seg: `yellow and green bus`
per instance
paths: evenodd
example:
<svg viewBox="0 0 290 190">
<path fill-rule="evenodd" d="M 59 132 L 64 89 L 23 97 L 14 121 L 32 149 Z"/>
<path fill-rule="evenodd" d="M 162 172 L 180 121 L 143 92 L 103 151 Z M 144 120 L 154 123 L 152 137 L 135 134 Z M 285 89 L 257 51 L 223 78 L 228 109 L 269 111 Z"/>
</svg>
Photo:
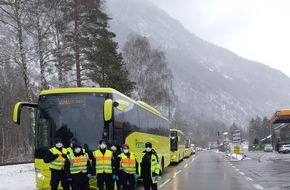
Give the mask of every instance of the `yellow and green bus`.
<svg viewBox="0 0 290 190">
<path fill-rule="evenodd" d="M 13 121 L 19 125 L 20 121 L 21 111 L 23 107 L 32 107 L 36 109 L 35 120 L 35 153 L 34 157 L 36 178 L 36 187 L 42 189 L 49 189 L 50 174 L 49 165 L 44 163 L 43 159 L 49 148 L 53 145 L 54 139 L 58 137 L 63 139 L 64 147 L 69 147 L 69 141 L 71 137 L 76 137 L 84 147 L 85 144 L 90 150 L 94 150 L 98 148 L 98 143 L 100 139 L 106 139 L 109 143 L 115 141 L 120 145 L 126 143 L 130 146 L 130 150 L 136 154 L 139 159 L 143 150 L 144 151 L 146 142 L 149 141 L 153 144 L 153 149 L 157 152 L 162 170 L 170 164 L 170 141 L 168 137 L 170 133 L 169 124 L 168 120 L 159 111 L 145 103 L 140 101 L 135 101 L 121 93 L 111 88 L 60 88 L 58 89 L 51 89 L 42 91 L 39 96 L 38 103 L 17 102 L 14 107 Z M 97 189 L 95 180 L 91 180 L 91 189 Z"/>
<path fill-rule="evenodd" d="M 177 163 L 184 159 L 185 143 L 185 139 L 186 141 L 185 135 L 181 130 L 175 129 L 170 129 L 170 149 L 171 151 L 170 156 L 171 160 L 170 158 L 171 163 Z"/>
<path fill-rule="evenodd" d="M 191 148 L 191 144 L 190 139 L 186 139 L 185 142 L 184 157 L 186 158 L 190 157 L 192 153 Z"/>
</svg>

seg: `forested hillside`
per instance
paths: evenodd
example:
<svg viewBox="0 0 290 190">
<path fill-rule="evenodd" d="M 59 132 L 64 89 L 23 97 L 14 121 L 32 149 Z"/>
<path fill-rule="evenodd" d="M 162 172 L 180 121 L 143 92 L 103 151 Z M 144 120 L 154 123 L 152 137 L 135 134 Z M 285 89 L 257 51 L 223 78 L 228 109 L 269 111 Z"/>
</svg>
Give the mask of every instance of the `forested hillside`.
<svg viewBox="0 0 290 190">
<path fill-rule="evenodd" d="M 109 87 L 114 88 L 123 93 L 151 103 L 162 108 L 162 104 L 170 102 L 169 95 L 172 91 L 170 70 L 164 76 L 168 75 L 168 79 L 162 79 L 159 83 L 155 83 L 154 98 L 148 99 L 151 93 L 144 93 L 139 85 L 148 85 L 153 81 L 143 80 L 146 70 L 139 72 L 138 68 L 133 71 L 133 66 L 126 65 L 129 61 L 134 62 L 127 56 L 126 61 L 123 60 L 123 56 L 119 51 L 118 44 L 115 40 L 116 35 L 111 31 L 107 22 L 111 19 L 104 11 L 104 3 L 98 0 L 72 0 L 64 1 L 52 0 L 38 1 L 30 0 L 22 1 L 0 0 L 1 7 L 0 12 L 0 84 L 1 94 L 0 127 L 0 162 L 27 160 L 32 159 L 34 140 L 34 111 L 26 108 L 22 113 L 23 117 L 20 126 L 13 124 L 12 119 L 13 106 L 19 101 L 37 102 L 39 92 L 47 88 L 92 86 Z M 144 50 L 148 51 L 146 64 L 160 62 L 159 73 L 166 71 L 167 66 L 164 61 L 163 51 L 155 54 L 149 45 Z M 134 79 L 138 70 L 138 78 L 144 82 L 141 84 Z M 147 79 L 158 80 L 162 78 L 156 75 Z M 166 91 L 167 97 L 158 96 Z M 154 59 L 155 55 L 162 59 Z M 133 53 L 128 49 L 127 54 Z"/>
</svg>

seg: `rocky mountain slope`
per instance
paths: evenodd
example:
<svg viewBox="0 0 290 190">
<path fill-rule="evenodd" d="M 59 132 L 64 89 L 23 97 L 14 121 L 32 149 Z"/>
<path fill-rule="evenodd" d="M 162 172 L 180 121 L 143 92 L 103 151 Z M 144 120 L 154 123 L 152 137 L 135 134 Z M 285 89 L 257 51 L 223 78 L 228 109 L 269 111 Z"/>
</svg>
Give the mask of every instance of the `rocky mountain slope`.
<svg viewBox="0 0 290 190">
<path fill-rule="evenodd" d="M 113 18 L 110 24 L 112 31 L 116 33 L 119 44 L 121 49 L 130 33 L 136 33 L 148 37 L 153 46 L 160 48 L 166 53 L 166 57 L 170 67 L 174 75 L 174 87 L 183 111 L 188 114 L 187 118 L 189 119 L 198 117 L 207 120 L 211 119 L 221 121 L 230 125 L 234 122 L 244 127 L 249 123 L 250 119 L 257 116 L 264 117 L 271 117 L 275 110 L 290 107 L 290 79 L 284 74 L 263 64 L 245 59 L 226 49 L 207 42 L 201 39 L 187 30 L 176 20 L 146 0 L 128 0 L 124 1 L 116 0 L 109 0 L 106 5 L 107 12 Z"/>
</svg>

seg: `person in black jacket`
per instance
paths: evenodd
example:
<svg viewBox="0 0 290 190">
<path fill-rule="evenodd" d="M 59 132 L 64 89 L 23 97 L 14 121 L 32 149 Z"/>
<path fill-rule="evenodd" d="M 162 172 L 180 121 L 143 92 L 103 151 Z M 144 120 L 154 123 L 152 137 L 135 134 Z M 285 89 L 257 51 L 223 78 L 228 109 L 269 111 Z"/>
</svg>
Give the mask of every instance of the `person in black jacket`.
<svg viewBox="0 0 290 190">
<path fill-rule="evenodd" d="M 157 183 L 159 179 L 160 169 L 159 161 L 158 158 L 157 154 L 153 148 L 152 150 L 152 144 L 149 142 L 148 141 L 145 145 L 145 151 L 143 151 L 139 166 L 140 166 L 140 170 L 139 171 L 141 175 L 140 178 L 144 179 L 143 180 L 143 182 L 144 190 L 148 190 L 152 189 L 153 190 L 157 190 Z"/>
<path fill-rule="evenodd" d="M 67 177 L 71 179 L 72 181 L 73 186 L 75 190 L 88 190 L 90 189 L 89 180 L 89 176 L 93 173 L 91 164 L 88 155 L 81 146 L 79 142 L 75 142 L 72 148 L 73 150 L 74 151 L 67 155 L 67 159 L 65 164 L 65 168 Z"/>
<path fill-rule="evenodd" d="M 112 152 L 112 167 L 113 177 L 114 185 L 116 181 L 116 184 L 117 190 L 121 190 L 122 189 L 121 184 L 122 179 L 123 181 L 122 175 L 123 177 L 123 173 L 121 169 L 120 171 L 120 159 L 119 155 L 121 152 L 120 147 L 115 141 L 111 144 L 110 149 Z"/>
<path fill-rule="evenodd" d="M 51 171 L 51 178 L 50 182 L 51 190 L 57 190 L 60 182 L 62 182 L 61 183 L 63 190 L 69 190 L 69 186 L 66 175 L 64 169 L 65 159 L 66 161 L 67 150 L 64 148 L 63 147 L 62 139 L 58 138 L 55 138 L 55 146 L 51 147 L 45 156 L 44 158 L 44 162 L 46 163 L 50 163 L 50 165 L 49 167 Z"/>
</svg>

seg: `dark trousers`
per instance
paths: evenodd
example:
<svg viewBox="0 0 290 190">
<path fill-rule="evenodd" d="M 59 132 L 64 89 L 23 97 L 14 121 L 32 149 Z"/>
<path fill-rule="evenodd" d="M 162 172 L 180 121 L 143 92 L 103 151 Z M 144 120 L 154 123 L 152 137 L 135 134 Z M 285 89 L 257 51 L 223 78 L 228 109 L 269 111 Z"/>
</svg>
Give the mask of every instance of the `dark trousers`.
<svg viewBox="0 0 290 190">
<path fill-rule="evenodd" d="M 68 180 L 68 183 L 71 190 L 75 190 L 75 187 L 74 189 L 72 180 Z"/>
<path fill-rule="evenodd" d="M 142 176 L 143 178 L 143 182 L 144 190 L 150 190 L 151 187 L 151 190 L 157 190 L 157 183 L 153 183 L 152 180 L 152 179 L 151 175 L 146 175 Z"/>
<path fill-rule="evenodd" d="M 98 173 L 97 176 L 97 185 L 99 189 L 100 190 L 104 190 L 104 183 L 106 187 L 106 190 L 113 190 L 113 183 L 112 174 L 104 173 Z"/>
<path fill-rule="evenodd" d="M 66 175 L 64 170 L 57 170 L 51 169 L 51 178 L 50 182 L 51 190 L 57 190 L 58 188 L 59 183 L 61 182 L 61 184 L 63 188 L 63 190 L 69 190 L 69 185 L 67 180 Z"/>
<path fill-rule="evenodd" d="M 123 190 L 134 190 L 135 186 L 135 182 L 136 184 L 134 174 L 132 174 L 124 173 L 123 178 L 123 186 L 122 184 Z"/>
<path fill-rule="evenodd" d="M 88 178 L 86 173 L 80 173 L 76 174 L 71 174 L 72 181 L 73 187 L 74 190 L 90 190 L 89 182 L 89 178 Z"/>
<path fill-rule="evenodd" d="M 116 183 L 117 190 L 122 190 L 121 185 L 122 187 L 122 183 L 120 178 L 119 176 L 119 180 L 117 180 L 113 181 L 113 186 L 115 190 L 115 185 Z"/>
<path fill-rule="evenodd" d="M 116 180 L 113 182 L 114 188 L 115 190 L 115 184 L 117 188 L 117 190 L 123 190 L 122 186 L 123 186 L 124 177 L 124 173 L 123 170 L 119 170 L 115 175 L 117 175 L 119 179 L 120 180 Z"/>
</svg>

